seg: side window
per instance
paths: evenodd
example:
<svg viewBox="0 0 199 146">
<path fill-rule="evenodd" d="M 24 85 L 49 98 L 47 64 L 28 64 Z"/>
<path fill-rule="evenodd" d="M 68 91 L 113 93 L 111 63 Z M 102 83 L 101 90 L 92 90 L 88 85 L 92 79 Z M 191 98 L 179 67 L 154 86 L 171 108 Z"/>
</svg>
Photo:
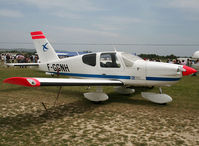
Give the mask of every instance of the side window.
<svg viewBox="0 0 199 146">
<path fill-rule="evenodd" d="M 106 68 L 120 68 L 120 63 L 119 65 L 118 60 L 116 56 L 116 53 L 102 53 L 100 57 L 100 66 Z"/>
<path fill-rule="evenodd" d="M 83 63 L 84 63 L 91 66 L 95 66 L 96 64 L 96 54 L 87 54 L 89 55 L 84 55 L 82 58 Z"/>
</svg>

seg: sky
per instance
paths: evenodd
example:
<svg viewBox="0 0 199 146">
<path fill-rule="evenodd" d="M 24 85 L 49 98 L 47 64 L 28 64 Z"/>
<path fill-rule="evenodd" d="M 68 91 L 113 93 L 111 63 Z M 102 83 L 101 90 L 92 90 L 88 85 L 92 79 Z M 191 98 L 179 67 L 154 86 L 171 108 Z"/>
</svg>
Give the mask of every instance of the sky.
<svg viewBox="0 0 199 146">
<path fill-rule="evenodd" d="M 99 51 L 110 51 L 114 50 L 123 51 L 131 53 L 143 54 L 150 53 L 161 55 L 168 55 L 173 54 L 179 56 L 191 56 L 195 51 L 199 50 L 199 0 L 0 0 L 0 48 L 26 48 L 35 49 L 30 36 L 30 32 L 41 30 L 52 44 L 55 49 L 69 51 L 78 51 L 89 50 L 94 52 Z"/>
</svg>

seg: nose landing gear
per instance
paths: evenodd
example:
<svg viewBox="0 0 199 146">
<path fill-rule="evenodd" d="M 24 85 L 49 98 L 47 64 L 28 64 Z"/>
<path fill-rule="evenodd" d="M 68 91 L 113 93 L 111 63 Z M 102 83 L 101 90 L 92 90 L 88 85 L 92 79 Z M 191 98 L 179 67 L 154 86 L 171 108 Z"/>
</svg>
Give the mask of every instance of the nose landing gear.
<svg viewBox="0 0 199 146">
<path fill-rule="evenodd" d="M 141 93 L 142 97 L 152 102 L 160 104 L 164 104 L 168 103 L 172 101 L 172 99 L 169 95 L 165 94 L 162 93 L 162 90 L 160 86 L 159 88 L 159 93 L 160 91 L 159 95 L 158 93 L 147 92 L 143 92 Z"/>
</svg>

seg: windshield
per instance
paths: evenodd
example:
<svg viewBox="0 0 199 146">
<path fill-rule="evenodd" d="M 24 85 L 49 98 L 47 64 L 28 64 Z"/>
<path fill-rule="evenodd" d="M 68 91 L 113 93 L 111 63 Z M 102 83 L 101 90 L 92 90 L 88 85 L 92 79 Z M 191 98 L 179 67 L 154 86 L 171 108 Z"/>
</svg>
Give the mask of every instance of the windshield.
<svg viewBox="0 0 199 146">
<path fill-rule="evenodd" d="M 122 53 L 121 56 L 122 54 L 122 58 L 124 62 L 126 67 L 132 67 L 133 66 L 133 62 L 137 61 L 138 60 L 142 60 L 140 57 L 126 53 Z"/>
<path fill-rule="evenodd" d="M 133 62 L 139 60 L 143 60 L 143 59 L 137 56 L 130 54 L 126 53 L 122 53 L 122 57 L 126 58 L 124 59 L 128 59 L 128 60 Z"/>
</svg>

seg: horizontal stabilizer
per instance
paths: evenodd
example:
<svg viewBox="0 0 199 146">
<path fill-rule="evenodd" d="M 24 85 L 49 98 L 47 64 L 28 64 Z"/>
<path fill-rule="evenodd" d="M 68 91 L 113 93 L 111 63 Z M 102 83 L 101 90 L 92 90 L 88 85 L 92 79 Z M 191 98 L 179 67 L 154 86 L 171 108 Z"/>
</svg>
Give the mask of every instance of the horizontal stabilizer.
<svg viewBox="0 0 199 146">
<path fill-rule="evenodd" d="M 13 77 L 4 80 L 4 83 L 14 84 L 19 85 L 32 87 L 43 86 L 121 86 L 124 84 L 120 81 L 116 80 L 108 80 L 110 79 L 105 80 L 87 79 L 82 79 L 64 78 L 39 78 L 21 77 Z"/>
<path fill-rule="evenodd" d="M 10 66 L 39 66 L 39 63 L 8 63 L 5 65 Z"/>
</svg>

